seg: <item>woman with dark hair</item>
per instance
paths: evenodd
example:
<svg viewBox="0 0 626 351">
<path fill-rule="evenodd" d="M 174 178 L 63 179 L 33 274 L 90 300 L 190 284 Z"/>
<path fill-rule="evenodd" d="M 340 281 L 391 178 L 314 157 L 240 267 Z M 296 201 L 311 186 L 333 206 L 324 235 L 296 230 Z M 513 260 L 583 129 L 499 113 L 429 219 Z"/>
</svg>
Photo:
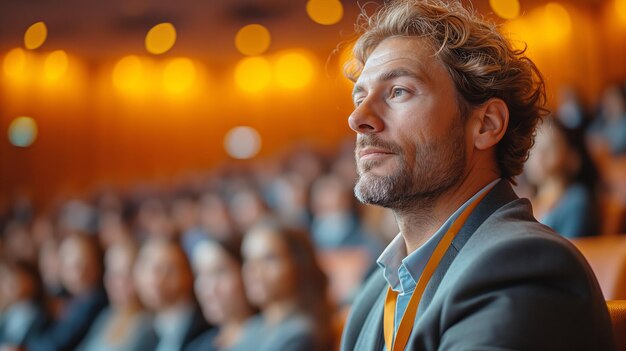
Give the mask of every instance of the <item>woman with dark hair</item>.
<svg viewBox="0 0 626 351">
<path fill-rule="evenodd" d="M 134 349 L 139 337 L 145 330 L 150 321 L 138 298 L 133 279 L 133 269 L 138 252 L 138 246 L 132 239 L 116 241 L 110 245 L 106 251 L 105 256 L 104 285 L 110 302 L 109 306 L 100 313 L 87 335 L 80 345 L 77 350 L 82 351 L 121 351 Z"/>
<path fill-rule="evenodd" d="M 242 247 L 244 262 L 243 270 L 246 293 L 251 303 L 259 307 L 262 314 L 251 321 L 244 349 L 254 349 L 259 351 L 320 350 L 331 350 L 330 324 L 331 309 L 327 296 L 327 279 L 317 262 L 313 246 L 307 233 L 276 226 L 262 226 L 254 228 L 245 236 Z"/>
<path fill-rule="evenodd" d="M 104 265 L 102 251 L 98 241 L 95 237 L 84 234 L 71 234 L 63 239 L 59 247 L 58 253 L 60 262 L 60 277 L 64 288 L 71 296 L 61 313 L 44 331 L 27 340 L 26 349 L 30 351 L 52 351 L 75 350 L 88 331 L 99 313 L 107 306 L 108 302 L 102 283 Z"/>
<path fill-rule="evenodd" d="M 194 288 L 204 316 L 209 323 L 218 327 L 202 334 L 187 347 L 186 351 L 235 350 L 242 350 L 241 344 L 246 333 L 247 322 L 256 312 L 246 298 L 241 270 L 242 266 L 242 259 L 240 251 L 241 240 L 233 238 L 227 240 L 203 240 L 194 247 L 192 258 L 192 264 L 195 274 L 195 281 Z"/>
<path fill-rule="evenodd" d="M 534 213 L 540 222 L 549 226 L 562 235 L 571 238 L 595 235 L 599 232 L 599 225 L 596 201 L 594 193 L 598 175 L 597 171 L 585 147 L 584 138 L 580 131 L 566 128 L 557 119 L 547 119 L 539 129 L 536 138 L 535 145 L 531 152 L 525 169 L 527 178 L 537 189 L 536 195 L 532 200 Z"/>
<path fill-rule="evenodd" d="M 193 294 L 193 272 L 185 252 L 179 242 L 173 238 L 153 237 L 143 243 L 139 251 L 134 269 L 134 279 L 140 301 L 154 316 L 152 323 L 143 335 L 139 336 L 139 341 L 134 350 L 179 351 L 185 350 L 192 341 L 207 330 L 208 326 L 201 313 Z"/>
<path fill-rule="evenodd" d="M 30 336 L 41 331 L 47 322 L 49 317 L 46 308 L 42 282 L 36 266 L 26 261 L 20 260 L 13 262 L 0 263 L 0 295 L 4 297 L 7 305 L 0 318 L 0 350 L 23 347 Z"/>
</svg>

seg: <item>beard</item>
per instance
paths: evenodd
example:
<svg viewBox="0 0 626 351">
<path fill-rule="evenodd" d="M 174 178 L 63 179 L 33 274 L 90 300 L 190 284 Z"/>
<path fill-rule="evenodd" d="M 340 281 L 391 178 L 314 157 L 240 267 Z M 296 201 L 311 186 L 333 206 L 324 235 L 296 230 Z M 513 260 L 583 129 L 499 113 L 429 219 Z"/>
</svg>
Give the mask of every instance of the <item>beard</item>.
<svg viewBox="0 0 626 351">
<path fill-rule="evenodd" d="M 375 135 L 363 135 L 357 142 L 356 153 L 357 157 L 361 148 L 368 146 L 379 148 L 390 151 L 398 164 L 395 171 L 387 175 L 379 176 L 371 173 L 370 170 L 385 161 L 371 162 L 360 165 L 357 158 L 358 176 L 354 191 L 356 198 L 363 203 L 376 205 L 396 210 L 401 210 L 419 206 L 427 206 L 462 180 L 465 171 L 466 155 L 464 140 L 464 128 L 460 125 L 455 125 L 447 138 L 433 140 L 424 145 L 413 144 L 415 158 L 411 168 L 407 158 L 407 152 L 394 143 L 383 141 Z"/>
</svg>

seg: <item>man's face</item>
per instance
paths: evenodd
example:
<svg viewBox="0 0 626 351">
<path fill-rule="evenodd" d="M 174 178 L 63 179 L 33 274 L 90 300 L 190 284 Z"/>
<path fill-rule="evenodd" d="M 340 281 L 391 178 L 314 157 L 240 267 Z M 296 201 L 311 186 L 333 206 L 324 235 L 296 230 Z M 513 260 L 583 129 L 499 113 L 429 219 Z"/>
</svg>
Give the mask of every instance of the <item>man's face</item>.
<svg viewBox="0 0 626 351">
<path fill-rule="evenodd" d="M 396 209 L 406 208 L 421 200 L 432 200 L 460 182 L 465 172 L 467 143 L 464 123 L 460 115 L 454 83 L 443 66 L 436 58 L 433 49 L 421 38 L 393 37 L 383 41 L 376 47 L 367 60 L 363 70 L 355 85 L 354 94 L 355 109 L 349 118 L 349 125 L 357 134 L 357 144 L 355 152 L 358 172 L 358 179 L 355 189 L 356 196 L 363 202 Z"/>
</svg>

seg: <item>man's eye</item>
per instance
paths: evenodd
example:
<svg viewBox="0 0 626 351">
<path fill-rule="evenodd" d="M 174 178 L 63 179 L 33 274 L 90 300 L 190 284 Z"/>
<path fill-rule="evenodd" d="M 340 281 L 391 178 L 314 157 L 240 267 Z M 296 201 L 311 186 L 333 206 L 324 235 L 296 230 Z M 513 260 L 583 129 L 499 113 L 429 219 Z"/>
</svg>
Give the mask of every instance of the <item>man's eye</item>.
<svg viewBox="0 0 626 351">
<path fill-rule="evenodd" d="M 402 88 L 394 88 L 392 91 L 392 97 L 399 97 L 405 94 L 406 92 L 406 90 Z"/>
</svg>

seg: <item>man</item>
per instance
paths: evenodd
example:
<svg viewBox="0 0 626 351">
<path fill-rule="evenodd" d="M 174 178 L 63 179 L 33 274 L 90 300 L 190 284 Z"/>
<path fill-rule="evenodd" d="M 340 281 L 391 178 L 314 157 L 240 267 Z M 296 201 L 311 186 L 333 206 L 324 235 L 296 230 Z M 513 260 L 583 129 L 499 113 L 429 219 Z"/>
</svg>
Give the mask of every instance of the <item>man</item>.
<svg viewBox="0 0 626 351">
<path fill-rule="evenodd" d="M 354 191 L 360 201 L 393 209 L 401 232 L 388 246 L 378 260 L 381 270 L 373 274 L 354 303 L 342 340 L 342 350 L 604 350 L 613 348 L 611 326 L 604 300 L 593 273 L 581 255 L 567 242 L 533 218 L 529 202 L 516 196 L 510 184 L 523 168 L 537 123 L 546 113 L 543 81 L 535 65 L 518 50 L 513 49 L 496 28 L 455 2 L 402 0 L 384 5 L 373 17 L 364 16 L 363 32 L 354 47 L 355 63 L 348 74 L 356 81 L 353 94 L 355 109 L 349 118 L 350 127 L 357 133 L 356 159 L 359 177 Z"/>
</svg>

